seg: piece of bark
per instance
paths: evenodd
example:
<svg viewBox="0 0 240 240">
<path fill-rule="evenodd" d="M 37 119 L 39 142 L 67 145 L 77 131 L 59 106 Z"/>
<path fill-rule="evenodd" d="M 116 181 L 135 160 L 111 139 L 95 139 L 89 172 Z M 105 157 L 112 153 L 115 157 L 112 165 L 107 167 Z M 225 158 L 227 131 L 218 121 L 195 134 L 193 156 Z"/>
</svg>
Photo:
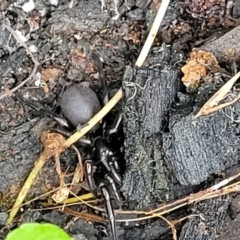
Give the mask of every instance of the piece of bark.
<svg viewBox="0 0 240 240">
<path fill-rule="evenodd" d="M 206 180 L 212 174 L 216 174 L 237 164 L 239 158 L 240 144 L 240 140 L 237 134 L 239 130 L 229 116 L 234 112 L 239 115 L 240 104 L 238 102 L 232 106 L 218 112 L 205 117 L 201 117 L 195 120 L 192 113 L 185 117 L 181 117 L 176 114 L 171 115 L 169 121 L 169 129 L 170 133 L 164 133 L 163 140 L 163 147 L 165 154 L 165 160 L 172 170 L 174 175 L 182 185 L 186 185 L 190 186 L 197 185 Z"/>
<path fill-rule="evenodd" d="M 122 190 L 125 197 L 129 202 L 136 203 L 133 208 L 147 206 L 155 199 L 159 199 L 162 189 L 168 188 L 167 178 L 165 174 L 161 145 L 162 133 L 162 127 L 166 118 L 165 114 L 173 101 L 179 84 L 178 74 L 178 70 L 168 64 L 171 54 L 165 47 L 161 52 L 158 51 L 156 59 L 149 60 L 149 65 L 152 66 L 157 63 L 159 64 L 156 69 L 152 68 L 138 69 L 140 70 L 132 69 L 129 65 L 126 69 L 123 84 L 125 106 L 123 110 L 124 116 L 125 150 L 126 170 Z"/>
<path fill-rule="evenodd" d="M 78 31 L 82 33 L 85 32 L 92 34 L 96 33 L 103 28 L 105 23 L 110 17 L 107 12 L 102 10 L 100 2 L 96 1 L 81 1 L 73 8 L 64 9 L 60 12 L 54 12 L 48 23 L 48 29 L 51 34 L 60 34 L 71 35 L 75 32 Z"/>
<path fill-rule="evenodd" d="M 240 38 L 240 26 L 237 26 L 232 30 L 226 33 L 226 34 L 219 38 L 210 42 L 198 49 L 196 50 L 204 50 L 213 53 L 220 62 L 225 61 L 235 61 L 239 59 L 240 59 L 240 50 L 239 46 Z"/>
</svg>

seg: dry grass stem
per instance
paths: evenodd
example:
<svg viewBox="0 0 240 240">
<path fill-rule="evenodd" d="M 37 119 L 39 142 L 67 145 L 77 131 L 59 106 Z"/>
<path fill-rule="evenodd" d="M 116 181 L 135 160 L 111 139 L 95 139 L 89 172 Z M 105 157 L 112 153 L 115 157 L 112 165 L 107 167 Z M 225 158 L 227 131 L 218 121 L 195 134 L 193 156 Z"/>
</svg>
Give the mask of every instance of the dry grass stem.
<svg viewBox="0 0 240 240">
<path fill-rule="evenodd" d="M 90 221 L 102 223 L 106 223 L 106 221 L 102 218 L 100 216 L 84 212 L 78 212 L 73 210 L 69 208 L 65 208 L 62 212 L 63 212 L 69 215 L 76 217 L 82 218 L 88 220 L 86 221 Z"/>
<path fill-rule="evenodd" d="M 173 223 L 162 216 L 160 215 L 159 217 L 165 221 L 169 226 L 171 229 L 173 237 L 173 240 L 177 240 L 177 233 L 174 223 Z"/>
<path fill-rule="evenodd" d="M 17 198 L 10 212 L 9 216 L 7 220 L 7 224 L 11 223 L 16 215 L 24 200 L 28 192 L 35 180 L 39 172 L 42 168 L 47 160 L 44 152 L 43 152 L 35 163 L 35 165 L 28 177 L 19 193 Z"/>
<path fill-rule="evenodd" d="M 81 155 L 78 149 L 78 148 L 73 145 L 71 146 L 74 151 L 76 152 L 78 159 L 79 165 L 78 163 L 77 169 L 79 174 L 78 174 L 79 176 L 79 181 L 77 180 L 76 182 L 75 180 L 76 177 L 77 179 L 77 173 L 75 174 L 74 175 L 73 179 L 72 184 L 75 184 L 77 182 L 81 182 L 83 181 L 83 164 Z"/>
<path fill-rule="evenodd" d="M 163 0 L 157 14 L 150 31 L 142 49 L 142 50 L 136 62 L 136 66 L 141 67 L 143 64 L 148 54 L 156 36 L 162 21 L 167 10 L 170 0 Z"/>
<path fill-rule="evenodd" d="M 130 211 L 116 210 L 115 213 L 128 214 L 148 215 L 146 216 L 139 217 L 128 219 L 117 219 L 116 222 L 132 222 L 145 220 L 153 218 L 162 216 L 183 207 L 184 206 L 201 201 L 224 195 L 235 192 L 239 192 L 240 190 L 240 181 L 239 181 L 228 186 L 222 187 L 235 179 L 240 176 L 240 173 L 237 174 L 224 180 L 212 187 L 205 190 L 203 190 L 195 194 L 190 195 L 184 198 L 180 199 L 168 204 L 163 204 L 159 207 L 153 210 L 149 211 Z M 216 186 L 220 188 L 216 190 L 212 190 L 216 188 Z"/>
<path fill-rule="evenodd" d="M 222 104 L 218 106 L 217 106 L 220 101 L 224 100 L 231 89 L 240 76 L 240 72 L 239 72 L 234 76 L 217 91 L 203 106 L 200 110 L 195 117 L 195 119 L 200 116 L 205 115 L 212 113 L 237 101 L 240 97 L 240 95 L 233 100 L 227 103 Z"/>
</svg>

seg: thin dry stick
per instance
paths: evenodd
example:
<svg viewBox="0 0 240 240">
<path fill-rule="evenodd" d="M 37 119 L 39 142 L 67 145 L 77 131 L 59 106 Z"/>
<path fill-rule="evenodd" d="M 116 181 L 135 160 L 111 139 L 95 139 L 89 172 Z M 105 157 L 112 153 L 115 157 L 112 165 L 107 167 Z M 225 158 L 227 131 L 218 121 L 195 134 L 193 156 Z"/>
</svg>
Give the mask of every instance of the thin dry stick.
<svg viewBox="0 0 240 240">
<path fill-rule="evenodd" d="M 31 203 L 37 200 L 47 196 L 51 194 L 60 190 L 60 187 L 57 187 L 57 188 L 50 191 L 34 198 L 20 205 L 22 206 L 19 207 L 22 207 Z M 71 205 L 75 205 L 80 203 L 76 201 L 75 198 L 68 198 L 62 203 L 65 204 L 67 206 L 73 204 Z M 94 195 L 92 193 L 87 193 L 77 197 L 80 198 L 84 200 L 87 200 L 91 198 L 94 198 Z M 49 204 L 51 203 L 45 205 L 44 203 L 41 205 L 45 206 L 49 206 L 53 204 Z M 57 206 L 51 208 L 59 208 L 63 206 L 61 205 Z M 37 210 L 47 210 L 46 208 L 42 209 L 42 208 L 40 209 L 35 209 L 35 212 Z M 96 200 L 86 201 L 89 202 L 99 201 L 95 199 Z M 66 186 L 71 185 L 71 183 L 67 184 L 66 185 Z M 28 211 L 33 211 L 34 209 L 32 209 Z"/>
<path fill-rule="evenodd" d="M 119 90 L 109 102 L 88 122 L 87 126 L 78 131 L 67 139 L 64 143 L 60 151 L 60 148 L 59 150 L 59 154 L 63 152 L 63 151 L 81 138 L 107 114 L 120 100 L 122 98 L 122 94 L 123 94 L 121 89 L 119 89 Z M 15 202 L 13 207 L 10 212 L 9 217 L 7 221 L 8 224 L 12 222 L 18 211 L 27 194 L 38 174 L 46 162 L 51 156 L 50 156 L 43 151 L 38 160 L 37 160 L 35 165 L 24 184 Z"/>
<path fill-rule="evenodd" d="M 79 217 L 87 220 L 88 221 L 93 221 L 103 223 L 107 222 L 103 219 L 103 218 L 97 215 L 94 215 L 89 213 L 81 212 L 73 211 L 73 210 L 69 208 L 65 208 L 64 211 L 58 210 L 60 211 L 76 217 Z"/>
<path fill-rule="evenodd" d="M 125 221 L 131 222 L 144 220 L 153 218 L 154 217 L 159 217 L 189 204 L 200 201 L 224 195 L 233 192 L 240 191 L 240 182 L 237 182 L 230 185 L 216 191 L 210 192 L 209 190 L 213 188 L 207 189 L 192 195 L 176 201 L 170 204 L 165 205 L 152 211 L 147 212 L 145 211 L 136 211 L 138 210 L 130 211 L 117 210 L 113 211 L 116 213 L 125 214 L 140 214 L 149 215 L 147 216 L 138 218 L 130 219 L 120 219 L 115 221 L 120 222 L 127 222 Z M 71 199 L 66 200 L 66 202 L 76 202 L 76 199 L 80 200 L 82 204 L 86 204 L 86 202 L 88 203 L 88 206 L 96 209 L 100 211 L 104 212 L 104 209 L 98 208 L 95 207 L 90 204 L 91 201 L 83 201 L 81 200 L 86 200 L 92 197 L 88 194 L 75 198 L 71 198 L 75 200 L 73 201 L 67 201 Z M 232 177 L 228 178 L 227 181 L 224 180 L 218 184 L 214 185 L 216 186 L 220 184 L 222 186 L 228 183 L 234 179 L 239 176 L 240 172 Z M 60 206 L 56 206 L 52 208 L 58 208 L 62 206 Z M 166 209 L 168 210 L 162 211 L 160 210 Z M 175 206 L 168 209 L 171 206 Z M 32 202 L 34 199 L 30 201 Z M 22 206 L 25 205 L 24 203 Z M 181 203 L 183 204 L 178 204 Z"/>
<path fill-rule="evenodd" d="M 232 181 L 236 179 L 236 178 L 240 176 L 240 171 L 239 173 L 233 176 L 223 180 L 223 181 L 220 182 L 216 184 L 210 188 L 212 191 L 216 190 L 224 186 L 227 186 L 225 185 Z"/>
<path fill-rule="evenodd" d="M 117 219 L 116 222 L 131 222 L 144 220 L 149 219 L 156 217 L 160 217 L 166 214 L 176 210 L 184 206 L 191 204 L 191 203 L 200 201 L 212 198 L 221 196 L 232 192 L 239 191 L 240 191 L 240 182 L 237 182 L 232 184 L 221 189 L 215 191 L 211 191 L 211 188 L 204 190 L 190 196 L 188 196 L 182 199 L 180 199 L 170 204 L 164 205 L 152 211 L 146 212 L 148 211 L 138 211 L 136 210 L 132 211 L 114 210 L 115 213 L 124 214 L 138 214 L 148 215 L 146 216 L 130 219 Z M 226 184 L 228 183 L 234 179 L 239 176 L 239 173 L 234 176 L 229 178 L 228 181 L 223 181 L 222 180 L 221 185 Z M 93 206 L 88 202 L 88 206 L 92 208 L 103 212 L 105 211 L 104 209 Z M 79 200 L 83 203 L 86 203 L 86 201 Z M 163 211 L 162 212 L 163 209 L 168 209 Z"/>
<path fill-rule="evenodd" d="M 77 199 L 81 202 L 86 204 L 84 205 L 88 205 L 87 206 L 94 209 L 98 211 L 105 212 L 105 210 L 99 207 L 94 206 L 88 203 L 84 200 L 80 198 L 78 198 L 78 196 L 70 190 L 71 194 Z"/>
<path fill-rule="evenodd" d="M 170 221 L 163 217 L 164 216 L 159 215 L 159 217 L 165 221 L 169 226 L 171 229 L 173 237 L 173 240 L 177 240 L 177 232 L 174 224 Z"/>
<path fill-rule="evenodd" d="M 207 194 L 202 196 L 201 198 L 199 197 L 195 199 L 194 198 L 190 201 L 188 201 L 186 200 L 190 197 L 189 196 L 183 199 L 181 199 L 182 204 L 175 205 L 178 204 L 175 202 L 172 204 L 177 206 L 172 207 L 167 210 L 159 212 L 158 211 L 162 210 L 162 207 L 161 207 L 149 212 L 145 212 L 145 214 L 146 216 L 136 218 L 128 219 L 117 219 L 116 222 L 133 222 L 145 220 L 150 219 L 156 217 L 162 216 L 173 211 L 178 209 L 182 207 L 190 204 L 194 202 L 198 202 L 204 200 L 212 198 L 217 197 L 228 194 L 231 192 L 233 192 L 240 191 L 240 186 L 239 188 L 235 187 L 236 188 L 232 188 L 231 191 L 228 191 L 222 192 L 222 190 L 218 190 L 211 193 L 211 195 L 210 196 L 208 192 Z M 168 206 L 166 205 L 165 205 L 164 208 Z M 134 213 L 136 214 L 137 213 L 133 211 L 133 213 Z M 125 213 L 124 211 L 121 213 Z M 201 193 L 200 191 L 198 194 Z"/>
<path fill-rule="evenodd" d="M 61 188 L 59 187 L 57 188 L 52 190 L 48 192 L 34 198 L 20 205 L 22 206 L 19 207 L 22 207 L 35 201 L 43 197 L 45 197 L 51 194 L 52 193 L 53 193 L 59 190 Z"/>
<path fill-rule="evenodd" d="M 123 214 L 144 214 L 149 216 L 147 216 L 130 219 L 117 219 L 116 222 L 130 222 L 139 221 L 143 220 L 150 219 L 157 216 L 161 216 L 171 212 L 189 204 L 212 198 L 217 197 L 228 194 L 231 192 L 239 192 L 240 190 L 240 182 L 237 182 L 218 190 L 213 191 L 212 188 L 207 189 L 186 197 L 182 199 L 177 200 L 172 203 L 160 206 L 160 207 L 148 212 L 142 212 L 138 213 L 138 211 L 123 211 L 117 210 L 114 212 L 118 212 Z M 219 184 L 215 185 L 217 187 L 221 186 L 221 187 L 232 181 L 239 176 L 240 173 L 237 174 L 231 177 L 226 180 L 221 181 Z"/>
<path fill-rule="evenodd" d="M 45 211 L 53 209 L 62 209 L 63 205 L 59 205 L 55 206 L 51 204 L 47 203 L 42 203 L 41 205 L 45 208 L 40 208 L 30 209 L 27 211 Z M 63 206 L 67 207 L 72 206 L 86 204 L 83 202 L 78 202 L 80 201 L 72 203 L 66 204 Z M 88 203 L 97 203 L 101 200 L 95 199 L 91 200 L 87 200 Z"/>
<path fill-rule="evenodd" d="M 117 219 L 116 222 L 129 222 L 140 221 L 150 219 L 156 217 L 162 216 L 173 211 L 182 207 L 188 204 L 186 201 L 185 203 L 184 203 L 180 205 L 178 205 L 167 210 L 161 212 L 157 212 L 157 211 L 153 213 L 149 212 L 144 212 L 145 216 L 146 215 L 148 216 L 139 217 L 131 219 Z M 123 211 L 121 212 L 125 214 L 125 211 Z M 136 212 L 133 213 L 137 214 Z M 117 212 L 119 211 L 114 211 Z M 130 214 L 129 212 L 128 214 Z"/>
<path fill-rule="evenodd" d="M 27 55 L 29 55 L 31 58 L 34 64 L 34 67 L 30 75 L 23 81 L 18 85 L 9 91 L 6 92 L 0 95 L 0 100 L 7 96 L 8 96 L 15 92 L 29 81 L 31 80 L 36 73 L 37 69 L 39 65 L 38 61 L 36 59 L 33 55 L 31 51 L 29 49 L 27 45 L 20 39 L 16 33 L 11 27 L 4 24 L 3 23 L 3 27 L 5 27 L 21 45 L 22 46 L 25 48 Z"/>
<path fill-rule="evenodd" d="M 238 79 L 240 76 L 240 72 L 239 72 L 234 76 L 217 91 L 203 106 L 194 118 L 200 117 L 199 116 L 208 114 L 214 111 L 219 109 L 219 106 L 215 106 L 226 97 L 228 93 L 231 89 L 233 85 Z M 228 103 L 224 103 L 226 104 L 222 104 L 222 107 L 229 105 Z M 233 103 L 237 100 L 234 100 L 229 104 Z M 237 97 L 236 99 L 238 99 Z M 214 110 L 211 110 L 212 109 Z"/>
<path fill-rule="evenodd" d="M 27 194 L 27 193 L 34 182 L 39 172 L 45 164 L 46 160 L 45 152 L 43 152 L 40 156 L 36 162 L 34 167 L 24 184 L 24 185 L 19 193 L 19 194 L 10 212 L 9 216 L 7 220 L 7 224 L 11 223 L 16 215 L 25 198 Z"/>
<path fill-rule="evenodd" d="M 80 177 L 80 180 L 82 183 L 83 179 L 83 167 L 82 158 L 80 153 L 78 149 L 73 145 L 72 144 L 72 149 L 76 152 L 78 159 L 79 164 L 79 168 L 80 174 L 79 173 Z M 75 182 L 73 177 L 73 183 L 72 181 L 73 185 Z"/>
<path fill-rule="evenodd" d="M 140 54 L 136 62 L 136 66 L 141 67 L 143 64 L 149 52 L 155 38 L 162 21 L 168 7 L 170 0 L 163 0 L 157 14 L 151 29 Z"/>
<path fill-rule="evenodd" d="M 227 102 L 211 108 L 204 111 L 198 116 L 210 114 L 215 112 L 228 106 L 233 104 L 240 99 L 240 94 L 231 101 Z"/>
<path fill-rule="evenodd" d="M 181 222 L 187 219 L 194 217 L 200 217 L 198 218 L 202 219 L 204 218 L 200 215 L 202 214 L 193 214 L 186 216 L 179 219 L 175 221 L 174 220 L 174 224 L 180 223 Z"/>
</svg>

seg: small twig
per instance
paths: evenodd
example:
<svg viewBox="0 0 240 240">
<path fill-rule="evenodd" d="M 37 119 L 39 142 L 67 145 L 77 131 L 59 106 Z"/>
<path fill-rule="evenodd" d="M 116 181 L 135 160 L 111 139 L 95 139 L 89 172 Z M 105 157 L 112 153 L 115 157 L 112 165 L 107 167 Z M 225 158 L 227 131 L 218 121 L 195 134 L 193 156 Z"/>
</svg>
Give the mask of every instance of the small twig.
<svg viewBox="0 0 240 240">
<path fill-rule="evenodd" d="M 156 36 L 162 21 L 167 9 L 170 2 L 170 0 L 163 0 L 157 14 L 151 29 L 140 54 L 136 62 L 136 66 L 141 67 L 145 60 L 149 52 L 154 40 Z"/>
<path fill-rule="evenodd" d="M 219 89 L 203 106 L 199 111 L 195 117 L 194 117 L 195 119 L 199 117 L 199 116 L 206 115 L 212 113 L 237 101 L 240 97 L 240 95 L 230 102 L 224 103 L 218 106 L 218 103 L 224 99 L 225 99 L 228 93 L 231 89 L 232 88 L 234 83 L 237 81 L 240 76 L 240 72 L 239 72 L 234 76 Z"/>
<path fill-rule="evenodd" d="M 179 223 L 187 219 L 195 217 L 199 217 L 202 221 L 203 220 L 205 219 L 200 215 L 202 214 L 192 214 L 181 218 L 174 221 L 173 220 L 174 224 L 174 225 Z"/>
<path fill-rule="evenodd" d="M 214 107 L 210 108 L 206 110 L 206 109 L 202 111 L 204 112 L 200 113 L 202 114 L 196 117 L 198 117 L 202 115 L 210 114 L 215 112 L 228 106 L 233 104 L 240 99 L 240 94 L 231 101 L 224 103 Z"/>
<path fill-rule="evenodd" d="M 65 184 L 64 181 L 64 175 L 61 170 L 60 158 L 57 154 L 55 157 L 55 161 L 56 171 L 59 177 L 60 185 L 60 192 L 61 190 Z"/>
<path fill-rule="evenodd" d="M 8 224 L 12 222 L 18 211 L 24 200 L 26 196 L 28 191 L 34 182 L 39 172 L 45 164 L 46 160 L 46 156 L 44 151 L 40 156 L 36 162 L 33 170 L 32 170 L 24 184 L 24 185 L 19 193 L 17 198 L 11 210 L 8 218 L 7 221 Z"/>
<path fill-rule="evenodd" d="M 34 67 L 30 75 L 23 81 L 18 85 L 12 89 L 0 95 L 0 100 L 7 96 L 8 96 L 15 92 L 29 81 L 31 80 L 36 73 L 37 69 L 39 65 L 38 61 L 37 60 L 29 49 L 27 45 L 20 39 L 16 33 L 11 27 L 4 24 L 3 23 L 3 27 L 5 27 L 13 36 L 20 45 L 25 48 L 27 55 L 29 55 L 34 64 Z"/>
<path fill-rule="evenodd" d="M 62 209 L 62 207 L 63 205 L 59 205 L 55 206 L 51 203 L 52 204 L 48 203 L 44 202 L 45 203 L 41 203 L 41 208 L 37 208 L 27 210 L 29 211 L 44 211 L 56 209 Z M 73 206 L 78 205 L 82 205 L 86 203 L 82 202 L 78 202 L 80 201 L 72 203 L 66 204 L 64 204 L 65 207 Z M 102 201 L 103 200 L 96 199 L 92 199 L 94 200 L 88 200 L 85 202 L 91 203 L 95 203 L 95 204 Z M 85 193 L 84 195 L 86 195 Z M 43 207 L 44 207 L 43 209 L 42 207 Z"/>
<path fill-rule="evenodd" d="M 223 180 L 223 181 L 220 182 L 216 184 L 210 188 L 212 191 L 218 190 L 220 188 L 224 186 L 226 186 L 226 184 L 227 184 L 235 179 L 240 176 L 240 171 L 239 173 L 233 176 Z"/>
<path fill-rule="evenodd" d="M 79 174 L 80 178 L 80 182 L 84 181 L 83 180 L 83 164 L 81 155 L 78 149 L 78 148 L 73 145 L 72 144 L 72 148 L 76 153 L 78 158 L 79 166 L 78 170 L 81 172 Z M 72 181 L 73 185 L 75 182 L 73 177 L 73 183 Z"/>
<path fill-rule="evenodd" d="M 65 208 L 62 212 L 63 212 L 72 216 L 73 216 L 85 219 L 89 221 L 92 221 L 102 223 L 106 223 L 106 221 L 101 217 L 97 215 L 92 214 L 84 212 L 78 212 L 73 210 L 69 208 Z"/>
<path fill-rule="evenodd" d="M 117 219 L 116 222 L 133 222 L 150 219 L 152 218 L 161 217 L 166 214 L 176 210 L 184 206 L 204 200 L 212 198 L 217 197 L 234 192 L 240 192 L 240 183 L 239 181 L 227 186 L 223 187 L 226 184 L 238 177 L 239 177 L 240 173 L 239 173 L 223 181 L 208 189 L 201 191 L 197 193 L 178 200 L 168 204 L 162 205 L 158 208 L 150 211 L 141 211 L 135 210 L 131 211 L 121 210 L 114 210 L 115 214 L 134 214 L 138 215 L 140 214 L 145 216 L 129 219 Z M 78 200 L 82 203 L 98 211 L 105 212 L 105 210 L 101 208 L 94 206 L 89 203 L 92 201 L 84 201 L 94 196 L 90 194 L 79 196 L 77 196 L 73 193 L 71 193 L 77 197 L 71 199 L 65 200 L 64 204 L 69 202 L 73 203 Z M 58 208 L 62 206 L 56 206 L 52 208 Z M 214 189 L 218 189 L 218 190 L 211 191 Z M 182 221 L 181 219 L 176 222 Z M 217 188 L 222 187 L 221 189 Z"/>
<path fill-rule="evenodd" d="M 240 176 L 240 173 L 237 173 L 237 174 L 227 179 L 222 181 L 211 188 L 206 189 L 199 192 L 180 199 L 168 204 L 164 204 L 157 208 L 153 210 L 146 212 L 140 211 L 142 212 L 136 211 L 128 211 L 116 210 L 115 212 L 123 214 L 143 214 L 148 216 L 146 216 L 128 219 L 117 219 L 116 222 L 132 222 L 145 220 L 150 219 L 156 217 L 162 216 L 183 207 L 184 206 L 204 200 L 217 197 L 228 194 L 234 192 L 239 192 L 240 190 L 240 183 L 239 181 L 230 185 L 223 187 L 223 186 L 227 184 L 235 179 Z M 222 188 L 218 189 L 218 187 L 222 187 Z"/>
<path fill-rule="evenodd" d="M 41 195 L 34 198 L 26 202 L 23 203 L 23 205 L 22 203 L 20 207 L 22 207 L 26 205 L 29 205 L 31 203 L 44 197 L 46 197 L 51 194 L 56 192 L 61 189 L 59 188 L 61 187 L 57 187 L 57 188 L 50 191 L 46 193 L 42 194 Z M 71 184 L 66 184 L 69 185 Z"/>
<path fill-rule="evenodd" d="M 77 199 L 81 202 L 88 206 L 89 207 L 98 211 L 104 212 L 106 211 L 102 208 L 95 206 L 92 205 L 85 201 L 84 199 L 80 198 L 74 193 L 70 190 L 71 194 Z"/>
<path fill-rule="evenodd" d="M 172 223 L 172 222 L 168 220 L 164 217 L 160 215 L 158 216 L 165 221 L 169 226 L 171 229 L 173 237 L 173 240 L 177 240 L 177 233 L 174 223 Z"/>
<path fill-rule="evenodd" d="M 150 212 L 144 211 L 146 212 L 139 211 L 139 213 L 138 212 L 138 211 L 131 211 L 115 210 L 114 212 L 125 214 L 139 214 L 143 214 L 147 216 L 133 218 L 131 219 L 116 219 L 116 222 L 132 222 L 145 220 L 154 218 L 155 217 L 163 216 L 164 215 L 182 207 L 188 204 L 186 201 L 186 198 L 180 200 L 185 202 L 176 206 L 164 211 L 158 212 L 158 209 L 152 210 L 154 211 L 148 211 Z M 168 206 L 168 204 L 161 206 L 164 208 Z M 172 204 L 174 205 L 177 203 L 175 202 Z"/>
</svg>

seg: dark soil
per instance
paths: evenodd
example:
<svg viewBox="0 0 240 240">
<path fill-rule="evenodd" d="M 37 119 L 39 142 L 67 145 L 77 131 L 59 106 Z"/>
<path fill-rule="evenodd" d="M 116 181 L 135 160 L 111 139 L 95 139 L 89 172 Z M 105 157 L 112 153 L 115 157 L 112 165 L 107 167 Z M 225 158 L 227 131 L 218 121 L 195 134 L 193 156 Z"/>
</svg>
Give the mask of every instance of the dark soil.
<svg viewBox="0 0 240 240">
<path fill-rule="evenodd" d="M 169 7 L 147 59 L 140 69 L 135 67 L 135 63 L 144 43 L 161 1 L 147 0 L 127 1 L 59 0 L 57 6 L 50 4 L 54 1 L 35 0 L 35 8 L 28 13 L 23 10 L 27 0 L 3 0 L 0 4 L 0 84 L 1 88 L 0 99 L 0 182 L 1 199 L 0 214 L 0 239 L 4 239 L 7 233 L 24 222 L 51 222 L 60 226 L 76 239 L 111 239 L 111 233 L 108 225 L 90 222 L 85 219 L 79 219 L 57 210 L 43 210 L 42 203 L 51 201 L 45 196 L 22 207 L 12 226 L 6 226 L 5 222 L 10 208 L 43 148 L 40 138 L 44 130 L 60 128 L 49 112 L 61 115 L 58 100 L 64 87 L 74 83 L 87 82 L 101 99 L 98 77 L 91 56 L 93 51 L 102 57 L 104 63 L 103 70 L 112 96 L 121 86 L 125 96 L 116 108 L 123 113 L 124 147 L 124 159 L 121 164 L 123 173 L 123 184 L 120 190 L 123 210 L 148 210 L 156 208 L 159 204 L 171 202 L 212 186 L 216 183 L 239 172 L 240 146 L 240 128 L 239 124 L 240 106 L 239 101 L 215 113 L 195 119 L 193 118 L 205 102 L 232 76 L 238 71 L 240 58 L 239 45 L 240 6 L 238 2 L 217 0 L 213 1 L 195 0 L 172 1 Z M 239 196 L 235 193 L 202 201 L 179 209 L 165 216 L 169 221 L 184 218 L 182 222 L 176 225 L 178 239 L 239 239 Z M 206 82 L 201 84 L 197 90 L 189 91 L 181 81 L 182 74 L 181 69 L 185 64 L 193 48 L 207 50 L 215 55 L 223 71 L 215 72 L 209 71 Z M 172 231 L 162 218 L 131 222 L 117 223 L 118 240 L 139 239 L 149 240 L 160 239 L 172 239 Z M 37 178 L 27 197 L 26 202 L 60 186 L 54 159 L 50 159 L 46 164 Z M 31 74 L 34 64 L 24 49 L 3 25 L 8 25 L 22 33 L 27 39 L 26 43 L 40 64 L 31 80 L 11 95 L 3 98 L 1 96 L 22 82 Z M 61 154 L 61 168 L 63 172 L 72 173 L 76 167 L 77 161 L 76 154 L 71 148 Z M 101 214 L 81 205 L 73 207 L 75 211 Z M 136 218 L 137 214 L 125 215 L 117 213 L 116 220 Z M 22 98 L 35 105 L 35 109 L 20 99 Z M 237 83 L 233 93 L 239 92 Z M 99 207 L 105 206 L 100 202 Z"/>
</svg>

